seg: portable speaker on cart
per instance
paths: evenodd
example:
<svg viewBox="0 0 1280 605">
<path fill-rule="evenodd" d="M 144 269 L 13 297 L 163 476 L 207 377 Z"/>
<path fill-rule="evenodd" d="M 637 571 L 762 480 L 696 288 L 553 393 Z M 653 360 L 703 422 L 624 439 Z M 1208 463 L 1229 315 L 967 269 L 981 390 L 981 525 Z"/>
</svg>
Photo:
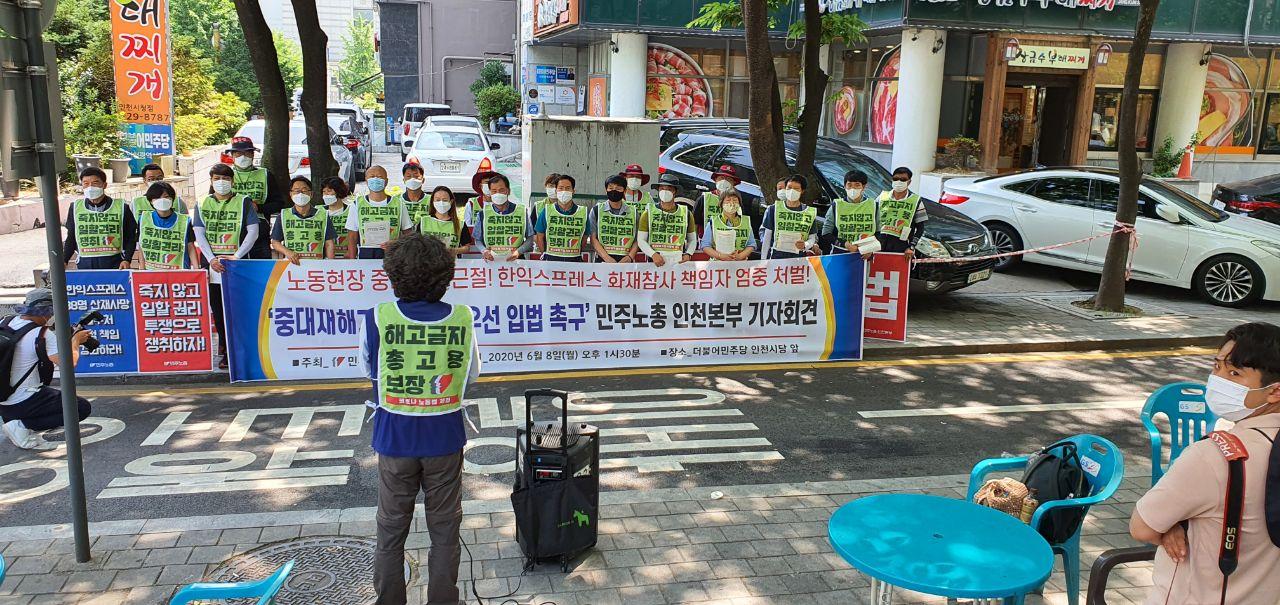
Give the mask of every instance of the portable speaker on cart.
<svg viewBox="0 0 1280 605">
<path fill-rule="evenodd" d="M 568 392 L 548 389 L 525 391 L 525 423 L 523 428 L 517 428 L 515 485 L 511 498 L 516 522 L 516 538 L 524 554 L 526 570 L 541 562 L 559 562 L 563 571 L 567 571 L 569 562 L 581 553 L 595 546 L 598 538 L 599 478 L 599 433 L 597 427 L 583 423 L 569 424 L 567 409 Z M 558 398 L 561 408 L 560 419 L 533 421 L 534 398 Z"/>
</svg>

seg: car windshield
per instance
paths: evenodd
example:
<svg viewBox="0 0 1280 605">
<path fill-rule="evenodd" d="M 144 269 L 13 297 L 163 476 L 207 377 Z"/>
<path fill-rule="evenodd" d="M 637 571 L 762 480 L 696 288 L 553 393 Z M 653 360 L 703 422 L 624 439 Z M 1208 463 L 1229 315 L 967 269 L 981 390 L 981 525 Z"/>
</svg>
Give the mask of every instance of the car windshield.
<svg viewBox="0 0 1280 605">
<path fill-rule="evenodd" d="M 815 166 L 837 195 L 843 195 L 844 189 L 844 175 L 851 170 L 859 170 L 866 174 L 868 180 L 864 195 L 868 198 L 876 196 L 890 188 L 890 176 L 883 168 L 871 161 L 857 156 L 837 154 L 833 152 L 819 149 L 815 161 Z"/>
<path fill-rule="evenodd" d="M 1200 219 L 1215 222 L 1220 222 L 1226 219 L 1228 215 L 1184 191 L 1154 179 L 1143 179 L 1142 185 L 1156 192 L 1166 199 L 1176 204 L 1182 209 L 1188 211 Z"/>
<path fill-rule="evenodd" d="M 328 120 L 329 127 L 341 134 L 349 134 L 351 130 L 348 117 L 331 117 Z"/>
<path fill-rule="evenodd" d="M 260 147 L 264 141 L 264 132 L 265 126 L 261 124 L 245 124 L 236 135 L 250 138 L 254 143 L 256 145 Z"/>
<path fill-rule="evenodd" d="M 485 147 L 479 134 L 475 133 L 443 131 L 425 131 L 420 133 L 418 138 L 414 145 L 415 148 L 425 150 L 449 150 L 484 151 Z"/>
<path fill-rule="evenodd" d="M 303 145 L 307 144 L 306 127 L 304 122 L 290 122 L 289 145 Z M 328 132 L 330 137 L 337 136 L 331 125 Z"/>
<path fill-rule="evenodd" d="M 428 116 L 449 115 L 450 109 L 440 108 L 414 107 L 404 107 L 404 121 L 415 122 L 423 122 Z"/>
<path fill-rule="evenodd" d="M 440 119 L 438 118 L 430 120 L 431 125 L 446 126 L 469 126 L 473 127 L 477 125 L 478 121 L 463 119 Z"/>
</svg>

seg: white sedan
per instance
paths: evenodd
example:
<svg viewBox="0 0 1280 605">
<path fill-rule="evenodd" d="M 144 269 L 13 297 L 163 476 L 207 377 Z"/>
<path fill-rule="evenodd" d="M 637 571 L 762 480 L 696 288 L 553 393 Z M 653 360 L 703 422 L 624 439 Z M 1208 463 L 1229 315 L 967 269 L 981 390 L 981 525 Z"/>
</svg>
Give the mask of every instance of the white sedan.
<svg viewBox="0 0 1280 605">
<path fill-rule="evenodd" d="M 1192 289 L 1213 304 L 1242 308 L 1261 299 L 1280 300 L 1280 227 L 1263 221 L 1220 211 L 1175 187 L 1145 176 L 1139 191 L 1139 214 L 1135 226 L 1140 241 L 1132 263 L 1134 279 Z M 1119 191 L 1118 173 L 1112 169 L 1037 169 L 993 177 L 947 180 L 940 200 L 986 226 L 998 251 L 1005 252 L 1065 243 L 1112 232 Z M 1103 237 L 1024 256 L 1027 262 L 1101 273 L 1109 238 Z M 997 265 L 996 270 L 1006 269 L 1020 260 L 1014 256 Z"/>
<path fill-rule="evenodd" d="M 477 126 L 435 125 L 427 122 L 419 131 L 406 161 L 416 162 L 423 167 L 426 186 L 431 187 L 442 185 L 447 186 L 459 197 L 475 195 L 471 185 L 473 176 L 478 172 L 493 170 L 496 162 L 492 152 L 499 145 L 490 143 L 482 130 Z"/>
</svg>

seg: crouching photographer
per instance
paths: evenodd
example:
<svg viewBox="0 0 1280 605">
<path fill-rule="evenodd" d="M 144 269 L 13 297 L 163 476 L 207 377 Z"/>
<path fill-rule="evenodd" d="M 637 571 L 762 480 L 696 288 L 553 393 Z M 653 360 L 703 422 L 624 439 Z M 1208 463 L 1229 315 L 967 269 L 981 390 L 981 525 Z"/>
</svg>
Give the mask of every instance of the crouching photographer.
<svg viewBox="0 0 1280 605">
<path fill-rule="evenodd" d="M 48 288 L 36 288 L 28 293 L 23 304 L 17 308 L 18 315 L 0 319 L 0 376 L 4 377 L 0 382 L 0 420 L 4 434 L 20 449 L 36 449 L 44 443 L 39 433 L 65 425 L 60 391 L 47 386 L 52 382 L 54 369 L 59 361 L 57 340 L 53 328 L 53 295 Z M 96 347 L 92 333 L 77 324 L 72 337 L 72 365 L 78 361 L 81 346 Z M 78 397 L 78 421 L 83 421 L 91 412 L 90 401 Z M 81 324 L 91 322 L 92 313 L 81 320 Z"/>
</svg>

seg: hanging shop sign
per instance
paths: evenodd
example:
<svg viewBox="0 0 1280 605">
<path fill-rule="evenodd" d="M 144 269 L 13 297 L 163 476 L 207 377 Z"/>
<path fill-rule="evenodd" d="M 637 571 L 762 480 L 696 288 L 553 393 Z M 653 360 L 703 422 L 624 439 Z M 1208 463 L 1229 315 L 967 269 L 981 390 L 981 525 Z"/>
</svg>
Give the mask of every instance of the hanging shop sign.
<svg viewBox="0 0 1280 605">
<path fill-rule="evenodd" d="M 168 0 L 146 0 L 123 2 L 118 1 L 109 3 L 111 24 L 114 77 L 117 101 L 124 118 L 123 132 L 126 151 L 132 159 L 132 170 L 137 173 L 155 155 L 174 154 L 175 145 L 173 128 L 170 66 Z"/>
<path fill-rule="evenodd" d="M 1090 65 L 1090 48 L 1067 48 L 1025 45 L 1020 45 L 1008 62 L 1009 66 L 1066 69 L 1088 69 Z"/>
</svg>

